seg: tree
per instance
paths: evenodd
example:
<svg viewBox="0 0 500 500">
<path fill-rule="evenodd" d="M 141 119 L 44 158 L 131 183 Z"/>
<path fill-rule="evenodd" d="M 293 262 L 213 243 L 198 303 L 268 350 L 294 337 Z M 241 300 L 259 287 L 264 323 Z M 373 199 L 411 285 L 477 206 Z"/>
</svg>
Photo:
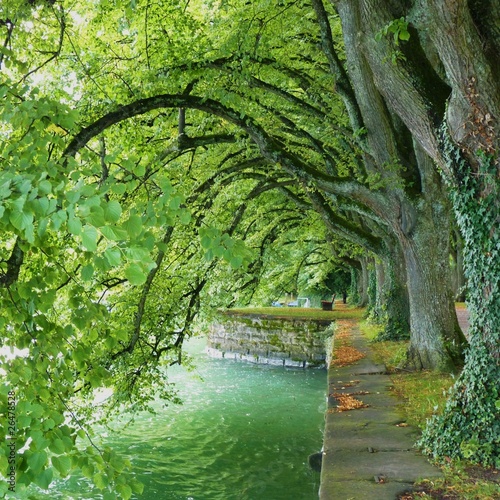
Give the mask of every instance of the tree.
<svg viewBox="0 0 500 500">
<path fill-rule="evenodd" d="M 487 464 L 498 462 L 500 451 L 498 440 L 499 394 L 499 343 L 498 289 L 500 274 L 498 254 L 499 187 L 498 138 L 499 97 L 498 78 L 500 40 L 495 23 L 499 16 L 499 6 L 491 2 L 476 2 L 431 0 L 424 2 L 380 2 L 364 0 L 349 2 L 341 0 L 334 2 L 343 24 L 344 38 L 352 52 L 347 54 L 351 61 L 363 59 L 371 74 L 370 80 L 382 97 L 385 104 L 407 127 L 414 141 L 435 162 L 442 177 L 449 187 L 456 216 L 465 245 L 464 260 L 470 294 L 468 304 L 471 312 L 470 343 L 464 368 L 442 417 L 435 419 L 426 432 L 422 444 L 427 451 L 436 457 L 461 456 Z M 379 115 L 372 105 L 373 116 Z"/>
<path fill-rule="evenodd" d="M 0 58 L 4 73 L 0 130 L 2 162 L 0 222 L 4 237 L 0 296 L 10 346 L 29 350 L 29 355 L 6 361 L 8 383 L 0 392 L 5 399 L 13 383 L 24 399 L 37 402 L 22 412 L 48 415 L 34 426 L 25 425 L 19 429 L 19 445 L 33 439 L 19 466 L 25 483 L 49 484 L 54 468 L 64 476 L 72 466 L 85 468 L 100 488 L 117 481 L 122 497 L 140 485 L 127 485 L 120 475 L 126 466 L 110 453 L 92 445 L 81 454 L 75 447 L 76 437 L 88 431 L 81 418 L 91 416 L 93 390 L 107 384 L 116 387 L 110 407 L 128 403 L 144 409 L 153 393 L 145 392 L 163 377 L 163 367 L 182 360 L 182 345 L 208 293 L 228 304 L 256 293 L 273 241 L 300 241 L 305 248 L 301 263 L 317 244 L 293 232 L 305 228 L 297 207 L 316 210 L 325 225 L 327 238 L 337 234 L 379 255 L 391 290 L 408 287 L 411 333 L 410 363 L 416 367 L 450 368 L 460 362 L 463 338 L 457 328 L 451 293 L 449 263 L 449 205 L 434 160 L 455 189 L 455 206 L 462 229 L 469 224 L 471 211 L 462 214 L 458 208 L 477 201 L 484 220 L 498 209 L 492 175 L 469 179 L 463 171 L 493 168 L 490 121 L 477 110 L 489 106 L 468 90 L 470 110 L 479 121 L 465 138 L 449 137 L 441 126 L 450 89 L 465 90 L 451 63 L 447 35 L 437 41 L 446 26 L 420 19 L 433 38 L 422 51 L 414 26 L 399 17 L 413 5 L 387 5 L 368 16 L 376 2 L 336 2 L 343 26 L 348 72 L 344 60 L 339 20 L 320 0 L 272 3 L 140 2 L 115 1 L 94 6 L 41 2 L 34 10 L 22 2 L 11 2 L 0 11 L 6 40 Z M 486 392 L 493 416 L 495 368 L 487 348 L 496 346 L 494 316 L 487 314 L 486 336 L 477 335 L 481 360 L 489 367 Z M 469 281 L 494 272 L 497 233 L 493 232 L 479 270 L 469 266 Z M 464 234 L 469 255 L 485 242 L 476 220 L 469 237 Z M 216 281 L 228 279 L 227 266 L 242 270 L 229 296 Z M 490 306 L 495 302 L 495 286 L 487 288 L 476 282 Z M 449 75 L 425 62 L 440 57 Z M 495 48 L 494 27 L 484 20 L 484 28 Z M 463 101 L 454 100 L 447 109 L 463 111 Z M 73 425 L 64 425 L 61 416 L 71 410 Z M 87 402 L 87 410 L 75 411 L 76 400 Z M 361 46 L 352 42 L 355 33 L 364 33 Z M 166 385 L 160 396 L 175 397 Z M 476 446 L 476 435 L 470 435 L 469 450 Z M 484 152 L 474 157 L 477 140 Z M 466 146 L 462 153 L 452 141 Z M 488 45 L 487 59 L 495 56 Z"/>
</svg>

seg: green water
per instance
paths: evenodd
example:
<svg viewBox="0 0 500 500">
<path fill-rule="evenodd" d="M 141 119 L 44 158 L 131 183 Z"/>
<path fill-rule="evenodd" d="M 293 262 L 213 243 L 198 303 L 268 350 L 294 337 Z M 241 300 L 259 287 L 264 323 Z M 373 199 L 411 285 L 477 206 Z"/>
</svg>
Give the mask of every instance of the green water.
<svg viewBox="0 0 500 500">
<path fill-rule="evenodd" d="M 168 406 L 155 416 L 143 415 L 117 439 L 110 436 L 105 441 L 131 459 L 137 472 L 137 477 L 145 486 L 142 498 L 148 500 L 312 500 L 318 498 L 319 474 L 310 470 L 308 464 L 308 455 L 321 450 L 325 408 L 326 372 L 321 370 L 294 370 L 209 358 L 203 352 L 202 346 L 198 341 L 189 348 L 195 352 L 197 369 L 190 373 L 181 368 L 171 371 L 169 379 L 177 384 L 185 404 Z M 102 496 L 83 479 L 73 478 L 60 484 L 48 495 L 52 498 L 79 499 L 88 498 L 97 499 Z"/>
</svg>

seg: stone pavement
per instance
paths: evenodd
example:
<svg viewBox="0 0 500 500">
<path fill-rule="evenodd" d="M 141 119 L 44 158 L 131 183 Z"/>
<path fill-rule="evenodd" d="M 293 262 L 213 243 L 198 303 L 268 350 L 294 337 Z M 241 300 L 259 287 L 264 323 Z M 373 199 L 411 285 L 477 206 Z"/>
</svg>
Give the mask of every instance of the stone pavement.
<svg viewBox="0 0 500 500">
<path fill-rule="evenodd" d="M 382 500 L 395 499 L 400 493 L 410 490 L 414 482 L 423 478 L 433 478 L 441 476 L 440 470 L 429 463 L 426 458 L 413 449 L 413 445 L 418 437 L 418 430 L 405 425 L 402 411 L 397 408 L 403 403 L 390 391 L 391 379 L 385 372 L 385 366 L 376 364 L 373 359 L 374 353 L 355 325 L 349 337 L 351 345 L 366 355 L 366 357 L 346 367 L 330 367 L 328 375 L 329 394 L 325 430 L 321 473 L 320 500 Z M 333 393 L 350 394 L 369 406 L 347 411 L 336 411 L 339 401 L 333 397 Z"/>
</svg>

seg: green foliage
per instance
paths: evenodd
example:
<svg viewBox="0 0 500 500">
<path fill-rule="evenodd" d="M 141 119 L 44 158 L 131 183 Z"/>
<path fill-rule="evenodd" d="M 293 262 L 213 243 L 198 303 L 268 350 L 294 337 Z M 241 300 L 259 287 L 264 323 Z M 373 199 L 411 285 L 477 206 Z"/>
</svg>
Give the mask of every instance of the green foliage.
<svg viewBox="0 0 500 500">
<path fill-rule="evenodd" d="M 406 60 L 406 58 L 401 50 L 398 49 L 401 41 L 408 41 L 410 38 L 410 34 L 408 30 L 408 21 L 402 16 L 401 18 L 393 20 L 386 25 L 376 34 L 375 38 L 379 41 L 384 38 L 390 38 L 395 48 L 390 50 L 390 59 L 392 64 L 397 64 L 397 62 Z"/>
<path fill-rule="evenodd" d="M 394 44 L 397 46 L 399 45 L 400 41 L 406 41 L 410 39 L 410 34 L 408 30 L 408 22 L 405 17 L 401 17 L 401 18 L 393 20 L 381 29 L 376 35 L 376 39 L 380 40 L 385 37 L 392 35 Z"/>
<path fill-rule="evenodd" d="M 178 401 L 175 389 L 168 382 L 168 366 L 187 361 L 181 345 L 219 307 L 252 303 L 267 304 L 287 293 L 322 291 L 328 276 L 346 260 L 361 255 L 360 246 L 345 243 L 313 209 L 311 199 L 316 178 L 327 184 L 341 180 L 347 194 L 329 197 L 326 204 L 340 224 L 366 232 L 360 219 L 368 212 L 370 224 L 378 225 L 380 216 L 371 212 L 365 198 L 371 188 L 379 195 L 408 186 L 398 159 L 365 170 L 365 139 L 370 131 L 360 122 L 352 131 L 349 116 L 334 88 L 329 58 L 317 46 L 322 34 L 313 9 L 304 2 L 246 2 L 107 0 L 88 3 L 14 0 L 0 3 L 2 45 L 0 52 L 0 231 L 0 326 L 4 328 L 0 417 L 5 415 L 8 391 L 15 389 L 17 400 L 18 483 L 48 488 L 50 481 L 79 469 L 107 497 L 129 498 L 142 490 L 131 476 L 130 465 L 115 455 L 92 432 L 93 423 L 107 424 L 117 413 L 151 410 L 151 400 Z M 395 62 L 402 57 L 397 47 L 409 38 L 408 24 L 403 17 L 382 28 L 379 39 L 389 36 Z M 143 98 L 163 97 L 162 106 L 124 116 Z M 329 16 L 340 63 L 344 61 L 338 16 Z M 498 260 L 497 246 L 478 256 L 476 242 L 469 249 L 474 258 Z M 96 408 L 95 394 L 105 388 L 111 395 Z M 359 299 L 354 278 L 351 303 Z M 471 435 L 467 450 L 479 446 Z M 350 200 L 355 190 L 362 190 L 363 196 Z M 0 438 L 5 443 L 6 430 L 1 427 Z M 189 110 L 190 97 L 198 103 Z M 6 462 L 0 454 L 3 476 Z"/>
</svg>

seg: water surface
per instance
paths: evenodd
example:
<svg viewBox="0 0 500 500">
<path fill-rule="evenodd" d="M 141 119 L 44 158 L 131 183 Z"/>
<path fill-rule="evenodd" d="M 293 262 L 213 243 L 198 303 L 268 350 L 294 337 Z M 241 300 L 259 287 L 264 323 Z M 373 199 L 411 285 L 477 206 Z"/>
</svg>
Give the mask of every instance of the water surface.
<svg viewBox="0 0 500 500">
<path fill-rule="evenodd" d="M 105 442 L 131 459 L 138 478 L 145 486 L 142 498 L 146 500 L 307 500 L 318 499 L 319 474 L 311 471 L 308 465 L 308 455 L 321 450 L 325 408 L 326 372 L 322 370 L 298 370 L 255 365 L 236 361 L 210 358 L 203 353 L 204 343 L 198 340 L 189 346 L 195 356 L 196 370 L 190 373 L 180 366 L 170 371 L 169 381 L 176 383 L 184 403 L 161 409 L 157 415 L 143 414 L 118 437 L 109 436 Z M 51 493 L 51 498 L 80 499 L 87 498 L 98 499 L 102 495 L 82 478 L 74 477 L 60 484 Z"/>
</svg>

